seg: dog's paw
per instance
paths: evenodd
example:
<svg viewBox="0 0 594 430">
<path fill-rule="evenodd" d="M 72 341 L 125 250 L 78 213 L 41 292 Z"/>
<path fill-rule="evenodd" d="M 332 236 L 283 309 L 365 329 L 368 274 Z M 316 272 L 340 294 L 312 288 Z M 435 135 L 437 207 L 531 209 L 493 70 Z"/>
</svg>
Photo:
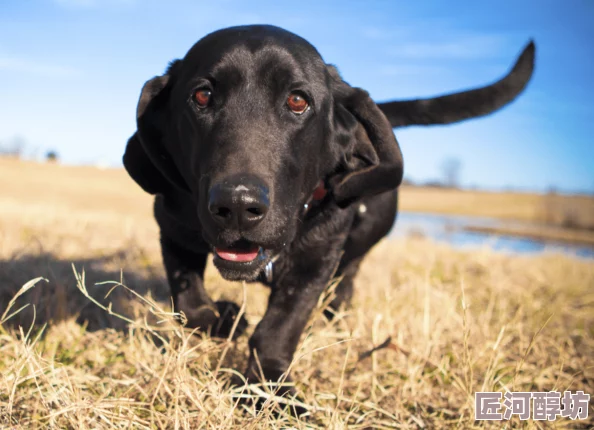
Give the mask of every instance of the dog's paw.
<svg viewBox="0 0 594 430">
<path fill-rule="evenodd" d="M 218 301 L 215 303 L 219 315 L 211 330 L 211 335 L 217 337 L 226 338 L 230 335 L 237 318 L 239 314 L 240 308 L 237 304 L 227 301 Z M 248 323 L 244 315 L 241 316 L 233 333 L 233 339 L 235 339 L 239 336 L 244 333 L 248 326 Z"/>
<path fill-rule="evenodd" d="M 180 310 L 184 312 L 185 318 L 180 318 L 180 323 L 185 323 L 185 326 L 192 329 L 198 329 L 202 332 L 206 332 L 215 337 L 228 338 L 234 325 L 240 309 L 238 305 L 232 302 L 224 301 L 219 301 L 215 303 L 216 309 L 209 307 L 203 307 L 195 309 L 184 309 L 183 304 Z M 233 339 L 237 338 L 247 329 L 248 323 L 244 316 L 242 315 L 233 334 Z"/>
<path fill-rule="evenodd" d="M 293 386 L 285 384 L 288 383 L 279 384 L 268 382 L 264 384 L 255 381 L 251 378 L 245 379 L 237 375 L 233 375 L 229 381 L 228 386 L 234 389 L 239 404 L 244 405 L 249 408 L 253 408 L 257 411 L 262 411 L 271 408 L 274 414 L 278 416 L 282 412 L 287 413 L 295 417 L 303 416 L 308 410 Z"/>
<path fill-rule="evenodd" d="M 177 318 L 178 322 L 188 328 L 193 329 L 197 329 L 204 332 L 208 331 L 217 321 L 217 313 L 215 309 L 208 306 L 204 306 L 197 308 L 189 308 L 183 304 L 181 304 L 177 310 L 180 314 Z"/>
</svg>

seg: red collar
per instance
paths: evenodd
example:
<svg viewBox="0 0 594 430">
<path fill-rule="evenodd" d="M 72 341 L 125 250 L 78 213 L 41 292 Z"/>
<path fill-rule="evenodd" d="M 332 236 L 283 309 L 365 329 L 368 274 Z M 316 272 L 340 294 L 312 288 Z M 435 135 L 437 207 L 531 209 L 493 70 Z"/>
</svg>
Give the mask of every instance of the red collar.
<svg viewBox="0 0 594 430">
<path fill-rule="evenodd" d="M 304 212 L 306 213 L 309 209 L 310 203 L 313 201 L 319 201 L 323 199 L 326 195 L 327 193 L 327 189 L 326 189 L 323 181 L 320 181 L 317 186 L 308 200 L 304 205 Z"/>
<path fill-rule="evenodd" d="M 318 185 L 314 191 L 312 195 L 312 199 L 316 201 L 322 200 L 326 195 L 327 194 L 327 190 L 326 189 L 323 181 L 320 181 Z"/>
</svg>

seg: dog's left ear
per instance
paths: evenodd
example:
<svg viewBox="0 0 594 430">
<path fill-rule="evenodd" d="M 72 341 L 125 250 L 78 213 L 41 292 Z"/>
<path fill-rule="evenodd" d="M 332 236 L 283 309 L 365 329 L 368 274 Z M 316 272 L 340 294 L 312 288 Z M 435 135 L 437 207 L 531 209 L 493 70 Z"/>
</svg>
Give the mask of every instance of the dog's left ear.
<svg viewBox="0 0 594 430">
<path fill-rule="evenodd" d="M 189 192 L 187 184 L 175 164 L 172 156 L 166 146 L 164 131 L 168 122 L 167 105 L 171 90 L 172 76 L 181 65 L 180 60 L 173 61 L 164 75 L 155 77 L 146 82 L 143 86 L 137 107 L 137 132 L 129 139 L 123 159 L 125 168 L 133 179 L 146 191 L 151 194 L 162 193 L 173 187 Z"/>
<path fill-rule="evenodd" d="M 123 159 L 123 163 L 126 170 L 132 179 L 146 192 L 154 195 L 160 193 L 164 193 L 170 187 L 168 182 L 162 174 L 151 161 L 141 143 L 137 133 L 134 133 L 128 140 Z"/>
<path fill-rule="evenodd" d="M 334 103 L 333 127 L 335 144 L 338 146 L 342 160 L 337 172 L 329 181 L 330 188 L 336 202 L 341 207 L 345 207 L 364 196 L 375 195 L 399 187 L 403 176 L 403 161 L 400 149 L 388 120 L 366 91 L 352 87 L 342 80 L 334 67 L 329 65 L 328 69 L 332 79 Z"/>
</svg>

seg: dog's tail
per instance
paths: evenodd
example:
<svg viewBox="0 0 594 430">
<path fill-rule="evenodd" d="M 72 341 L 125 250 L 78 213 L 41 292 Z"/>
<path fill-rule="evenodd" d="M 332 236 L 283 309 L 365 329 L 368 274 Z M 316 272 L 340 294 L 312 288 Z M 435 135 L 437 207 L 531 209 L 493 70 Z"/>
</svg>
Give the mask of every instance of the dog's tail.
<svg viewBox="0 0 594 430">
<path fill-rule="evenodd" d="M 501 108 L 512 101 L 524 90 L 532 75 L 534 67 L 535 45 L 532 39 L 524 49 L 510 72 L 504 77 L 491 85 L 462 92 L 449 94 L 434 98 L 383 102 L 377 104 L 388 119 L 393 128 L 414 125 L 448 124 L 489 114 Z"/>
</svg>

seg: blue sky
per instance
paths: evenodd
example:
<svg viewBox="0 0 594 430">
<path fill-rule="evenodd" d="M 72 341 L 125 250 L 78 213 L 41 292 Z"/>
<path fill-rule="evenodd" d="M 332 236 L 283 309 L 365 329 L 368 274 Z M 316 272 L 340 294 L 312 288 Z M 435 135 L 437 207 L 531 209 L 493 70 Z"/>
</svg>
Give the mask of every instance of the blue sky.
<svg viewBox="0 0 594 430">
<path fill-rule="evenodd" d="M 511 187 L 528 190 L 546 190 L 550 185 L 566 191 L 594 192 L 594 0 L 554 1 L 394 1 L 256 1 L 24 0 L 0 0 L 0 143 L 9 143 L 17 136 L 25 140 L 27 152 L 41 155 L 48 149 L 56 149 L 65 163 L 120 163 L 126 141 L 135 129 L 135 109 L 141 86 L 148 78 L 161 73 L 171 59 L 182 57 L 193 43 L 209 32 L 232 25 L 263 23 L 279 25 L 304 37 L 316 46 L 326 61 L 337 65 L 347 82 L 367 89 L 377 101 L 400 98 L 425 97 L 490 83 L 505 74 L 530 37 L 537 43 L 537 63 L 534 78 L 521 98 L 495 115 L 448 126 L 418 127 L 395 130 L 405 156 L 405 176 L 421 181 L 440 177 L 443 160 L 454 157 L 462 161 L 461 184 L 496 189 Z"/>
</svg>

